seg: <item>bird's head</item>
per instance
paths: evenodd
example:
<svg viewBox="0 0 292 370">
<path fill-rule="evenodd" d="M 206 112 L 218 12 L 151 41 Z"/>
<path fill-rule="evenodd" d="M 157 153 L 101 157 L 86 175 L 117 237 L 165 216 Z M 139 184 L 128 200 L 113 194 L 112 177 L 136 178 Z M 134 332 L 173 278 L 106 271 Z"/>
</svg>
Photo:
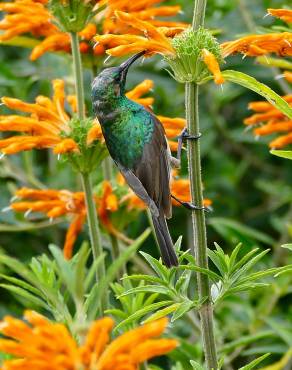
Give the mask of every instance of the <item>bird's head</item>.
<svg viewBox="0 0 292 370">
<path fill-rule="evenodd" d="M 119 97 L 124 94 L 126 79 L 129 68 L 136 60 L 142 56 L 145 52 L 143 51 L 131 57 L 127 60 L 117 67 L 113 67 L 104 69 L 94 80 L 92 84 L 92 89 L 93 99 L 107 99 L 115 97 Z"/>
</svg>

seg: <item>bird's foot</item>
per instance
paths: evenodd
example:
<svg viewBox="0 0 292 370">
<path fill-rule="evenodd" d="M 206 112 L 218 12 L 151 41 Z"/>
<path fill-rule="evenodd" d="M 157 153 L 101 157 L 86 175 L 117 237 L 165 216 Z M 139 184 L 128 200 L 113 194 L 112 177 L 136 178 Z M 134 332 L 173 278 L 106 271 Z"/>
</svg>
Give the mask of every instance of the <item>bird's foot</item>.
<svg viewBox="0 0 292 370">
<path fill-rule="evenodd" d="M 199 210 L 203 210 L 209 212 L 212 210 L 210 207 L 200 206 L 195 205 L 190 202 L 188 202 L 182 201 L 173 195 L 170 196 L 177 201 L 180 204 L 187 209 L 193 211 Z"/>
<path fill-rule="evenodd" d="M 202 135 L 200 132 L 198 135 L 190 135 L 188 132 L 187 127 L 185 127 L 182 131 L 178 137 L 178 143 L 177 156 L 177 160 L 181 161 L 181 155 L 182 147 L 184 140 L 199 140 Z"/>
</svg>

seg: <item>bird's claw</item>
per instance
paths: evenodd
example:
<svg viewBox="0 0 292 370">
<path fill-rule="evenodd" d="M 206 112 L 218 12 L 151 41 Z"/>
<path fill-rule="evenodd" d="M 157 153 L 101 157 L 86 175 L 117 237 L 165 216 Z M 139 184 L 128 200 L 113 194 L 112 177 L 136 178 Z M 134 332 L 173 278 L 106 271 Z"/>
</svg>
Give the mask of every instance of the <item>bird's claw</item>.
<svg viewBox="0 0 292 370">
<path fill-rule="evenodd" d="M 199 135 L 190 135 L 188 132 L 187 127 L 185 127 L 180 134 L 179 136 L 178 134 L 178 145 L 177 154 L 177 158 L 180 162 L 181 158 L 182 145 L 184 140 L 198 140 L 203 135 L 200 133 L 197 134 Z"/>
<path fill-rule="evenodd" d="M 196 211 L 201 210 L 209 212 L 212 210 L 210 207 L 200 206 L 195 205 L 190 202 L 186 202 L 182 201 L 173 195 L 170 196 L 177 201 L 180 204 L 187 209 L 191 211 Z"/>
</svg>

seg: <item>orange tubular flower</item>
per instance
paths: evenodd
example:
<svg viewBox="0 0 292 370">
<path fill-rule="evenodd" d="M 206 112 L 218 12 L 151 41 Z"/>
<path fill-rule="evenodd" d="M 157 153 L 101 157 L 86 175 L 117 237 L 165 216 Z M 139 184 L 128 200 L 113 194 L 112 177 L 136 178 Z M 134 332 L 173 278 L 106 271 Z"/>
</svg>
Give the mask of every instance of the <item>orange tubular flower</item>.
<svg viewBox="0 0 292 370">
<path fill-rule="evenodd" d="M 86 221 L 86 212 L 85 197 L 83 192 L 71 192 L 67 190 L 56 190 L 52 189 L 44 190 L 38 190 L 26 188 L 21 188 L 15 192 L 16 201 L 10 204 L 10 208 L 16 212 L 21 212 L 27 214 L 34 212 L 45 213 L 48 218 L 53 219 L 67 215 L 71 216 L 72 220 L 66 234 L 64 246 L 64 256 L 69 259 L 72 257 L 74 244 Z M 112 189 L 111 185 L 108 181 L 104 181 L 102 185 L 102 191 L 99 196 L 95 195 L 95 201 L 99 217 L 102 225 L 112 234 L 126 243 L 131 243 L 132 241 L 116 229 L 113 225 L 110 219 L 110 213 L 118 211 L 118 200 Z"/>
<path fill-rule="evenodd" d="M 268 13 L 273 16 L 279 18 L 287 23 L 292 23 L 292 10 L 284 9 L 268 9 Z"/>
<path fill-rule="evenodd" d="M 7 108 L 29 114 L 29 116 L 7 115 L 0 116 L 0 132 L 13 131 L 25 134 L 18 136 L 13 136 L 4 139 L 0 139 L 0 149 L 3 154 L 14 154 L 24 150 L 49 148 L 53 148 L 55 154 L 60 154 L 79 151 L 77 143 L 72 139 L 63 137 L 63 135 L 69 135 L 71 130 L 69 124 L 70 118 L 64 108 L 66 99 L 64 89 L 64 81 L 60 80 L 55 80 L 52 82 L 54 91 L 52 99 L 42 96 L 37 97 L 35 103 L 26 103 L 14 98 L 3 97 L 2 102 Z M 74 111 L 74 105 L 71 110 Z"/>
<path fill-rule="evenodd" d="M 70 38 L 69 34 L 60 31 L 54 22 L 54 18 L 47 7 L 48 1 L 28 0 L 15 0 L 11 2 L 4 2 L 0 4 L 0 11 L 8 13 L 0 23 L 0 30 L 5 31 L 0 36 L 0 41 L 6 41 L 18 36 L 25 34 L 30 34 L 34 37 L 42 39 L 39 44 L 33 48 L 30 58 L 33 61 L 37 59 L 45 53 L 49 51 L 59 51 L 70 52 Z M 89 42 L 96 33 L 96 24 L 89 23 L 79 34 L 81 40 L 80 47 L 81 52 L 88 52 L 91 48 Z"/>
<path fill-rule="evenodd" d="M 156 4 L 161 2 L 164 0 L 152 0 L 148 1 L 142 0 L 138 0 L 132 3 L 127 0 L 108 0 L 108 7 L 106 11 L 103 26 L 103 30 L 104 34 L 109 33 L 121 34 L 129 32 L 129 27 L 125 23 L 120 21 L 120 19 L 115 17 L 115 10 L 121 11 L 132 14 L 135 17 L 148 22 L 152 24 L 157 27 L 185 27 L 186 25 L 180 22 L 163 21 L 161 20 L 155 19 L 155 17 L 171 16 L 175 16 L 180 12 L 181 8 L 180 6 L 165 6 L 155 7 Z"/>
<path fill-rule="evenodd" d="M 285 79 L 290 83 L 292 83 L 292 72 L 288 71 L 284 71 L 284 72 L 283 74 Z"/>
<path fill-rule="evenodd" d="M 137 34 L 116 35 L 112 34 L 98 35 L 94 37 L 95 41 L 106 49 L 107 54 L 114 56 L 122 56 L 131 53 L 139 52 L 145 50 L 148 56 L 156 53 L 171 56 L 175 55 L 175 52 L 168 38 L 168 35 L 174 36 L 174 35 L 183 31 L 184 27 L 172 28 L 163 27 L 159 28 L 154 26 L 150 23 L 139 19 L 131 14 L 125 13 L 117 10 L 115 13 L 116 18 L 127 27 L 132 27 Z"/>
<path fill-rule="evenodd" d="M 80 346 L 69 332 L 65 325 L 51 322 L 43 316 L 33 311 L 26 311 L 24 317 L 27 323 L 9 316 L 5 317 L 0 326 L 0 331 L 6 338 L 0 340 L 0 351 L 15 356 L 17 359 L 9 359 L 3 362 L 2 368 L 6 370 L 76 370 L 80 369 L 87 370 L 93 369 L 106 370 L 138 370 L 139 364 L 154 357 L 168 353 L 178 346 L 178 341 L 171 339 L 153 339 L 160 336 L 165 330 L 169 320 L 165 318 L 155 321 L 127 332 L 110 342 L 110 333 L 114 325 L 113 319 L 107 317 L 94 321 L 89 328 L 84 342 Z"/>
<path fill-rule="evenodd" d="M 221 45 L 222 53 L 224 58 L 232 54 L 241 53 L 247 56 L 255 57 L 273 53 L 280 56 L 292 56 L 292 33 L 288 32 L 281 33 L 276 33 L 257 35 L 249 35 L 234 41 L 226 42 Z"/>
<path fill-rule="evenodd" d="M 253 132 L 257 137 L 277 133 L 285 133 L 285 134 L 271 141 L 269 145 L 272 148 L 276 149 L 280 149 L 292 143 L 292 121 L 281 112 L 274 108 L 271 104 L 267 102 L 260 101 L 258 102 L 251 102 L 248 107 L 256 113 L 254 114 L 244 120 L 244 124 L 251 126 L 256 126 L 261 123 L 261 126 L 254 128 Z M 292 95 L 283 96 L 284 101 L 285 99 L 292 107 Z M 284 77 L 288 76 L 287 81 L 289 81 L 290 71 L 288 74 L 284 73 Z"/>
<path fill-rule="evenodd" d="M 204 49 L 203 48 L 202 53 L 203 60 L 210 72 L 213 74 L 214 78 L 214 82 L 217 84 L 223 84 L 225 81 L 221 73 L 220 67 L 218 62 L 215 56 L 211 52 L 206 49 Z"/>
</svg>

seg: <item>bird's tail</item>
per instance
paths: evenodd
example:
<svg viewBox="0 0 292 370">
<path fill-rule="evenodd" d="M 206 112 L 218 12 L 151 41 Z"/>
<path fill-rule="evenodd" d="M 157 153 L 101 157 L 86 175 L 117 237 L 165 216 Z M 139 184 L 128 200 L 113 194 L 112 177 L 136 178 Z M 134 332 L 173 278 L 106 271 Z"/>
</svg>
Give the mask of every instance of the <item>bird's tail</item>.
<svg viewBox="0 0 292 370">
<path fill-rule="evenodd" d="M 178 261 L 177 257 L 175 253 L 173 244 L 168 228 L 164 214 L 160 212 L 159 216 L 158 217 L 153 214 L 152 213 L 152 218 L 155 231 L 159 246 L 163 262 L 167 267 L 176 266 L 178 265 Z"/>
</svg>

